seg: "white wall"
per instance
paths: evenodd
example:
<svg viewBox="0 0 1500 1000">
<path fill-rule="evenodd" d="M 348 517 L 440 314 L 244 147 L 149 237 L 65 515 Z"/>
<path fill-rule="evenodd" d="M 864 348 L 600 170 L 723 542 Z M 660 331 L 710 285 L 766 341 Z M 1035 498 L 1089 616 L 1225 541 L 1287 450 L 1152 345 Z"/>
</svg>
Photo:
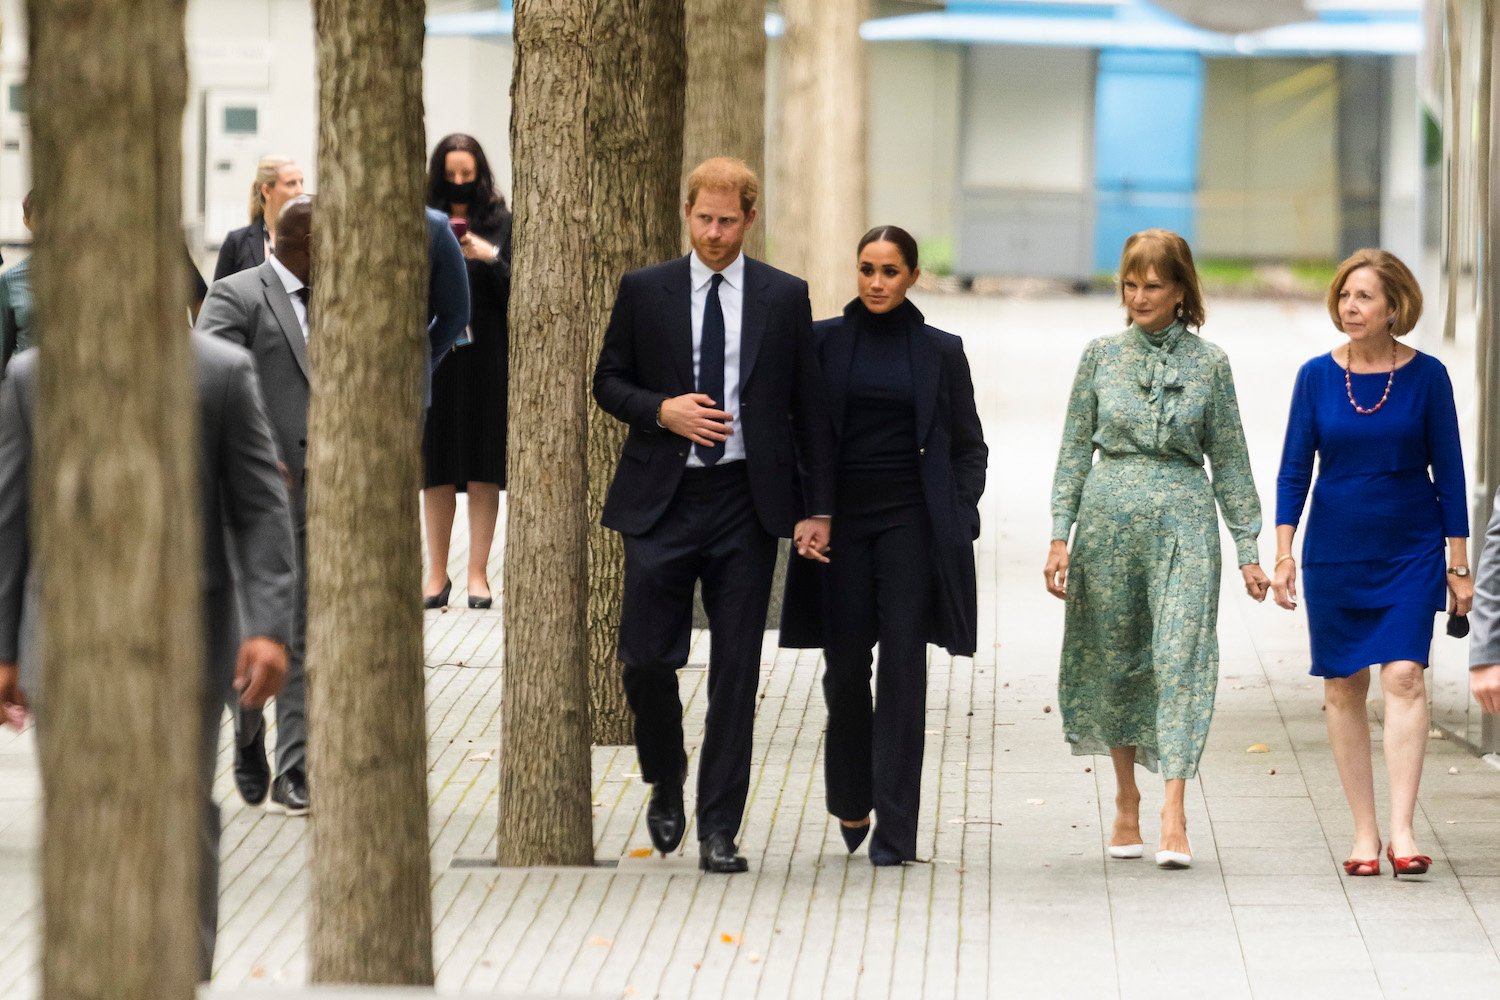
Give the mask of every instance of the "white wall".
<svg viewBox="0 0 1500 1000">
<path fill-rule="evenodd" d="M 962 183 L 965 188 L 994 188 L 1047 192 L 1080 192 L 1092 189 L 1092 150 L 1095 54 L 1090 50 L 996 46 L 976 46 L 968 49 L 968 68 L 964 88 Z"/>
<path fill-rule="evenodd" d="M 1422 185 L 1423 134 L 1416 90 L 1417 62 L 1415 57 L 1396 57 L 1391 62 L 1390 106 L 1388 110 L 1386 159 L 1384 164 L 1381 212 L 1381 245 L 1405 260 L 1415 262 L 1421 260 L 1420 211 L 1420 192 Z"/>
<path fill-rule="evenodd" d="M 894 43 L 869 46 L 868 171 L 868 223 L 901 225 L 920 240 L 947 240 L 953 238 L 955 193 L 958 177 L 958 137 L 963 50 L 959 46 L 918 43 Z"/>
</svg>

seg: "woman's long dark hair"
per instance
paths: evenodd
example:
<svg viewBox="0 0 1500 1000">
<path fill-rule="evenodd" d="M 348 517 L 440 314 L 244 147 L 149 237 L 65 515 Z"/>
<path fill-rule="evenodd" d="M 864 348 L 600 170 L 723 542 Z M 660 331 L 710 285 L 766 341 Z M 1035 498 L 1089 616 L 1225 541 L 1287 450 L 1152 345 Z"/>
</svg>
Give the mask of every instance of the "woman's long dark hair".
<svg viewBox="0 0 1500 1000">
<path fill-rule="evenodd" d="M 451 210 L 451 204 L 442 194 L 441 186 L 445 178 L 446 157 L 451 151 L 469 152 L 474 158 L 476 166 L 476 192 L 475 203 L 468 206 L 470 222 L 477 227 L 486 228 L 494 226 L 507 211 L 506 199 L 496 189 L 494 176 L 485 153 L 476 139 L 465 133 L 453 133 L 442 138 L 437 144 L 430 159 L 427 186 L 427 205 L 448 214 Z"/>
</svg>

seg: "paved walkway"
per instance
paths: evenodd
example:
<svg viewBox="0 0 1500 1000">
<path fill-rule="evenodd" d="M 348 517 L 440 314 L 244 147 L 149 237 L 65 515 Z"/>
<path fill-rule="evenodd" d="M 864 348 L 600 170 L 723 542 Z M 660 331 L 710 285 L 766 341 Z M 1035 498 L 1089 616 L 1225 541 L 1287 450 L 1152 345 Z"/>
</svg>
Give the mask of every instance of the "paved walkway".
<svg viewBox="0 0 1500 1000">
<path fill-rule="evenodd" d="M 1218 713 L 1199 778 L 1189 784 L 1189 816 L 1196 861 L 1190 872 L 1162 873 L 1147 861 L 1104 861 L 1112 788 L 1108 760 L 1069 756 L 1053 707 L 1062 607 L 1041 589 L 1051 465 L 1073 365 L 1087 338 L 1118 326 L 1118 312 L 1105 298 L 1020 301 L 928 296 L 921 301 L 935 322 L 965 335 L 993 451 L 980 548 L 981 650 L 973 661 L 932 654 L 920 864 L 875 872 L 861 853 L 849 861 L 823 807 L 818 656 L 765 647 L 754 782 L 741 843 L 753 873 L 735 877 L 699 875 L 693 857 L 651 858 L 642 820 L 646 793 L 629 750 L 594 751 L 596 870 L 508 871 L 461 866 L 494 856 L 501 613 L 428 613 L 428 680 L 433 897 L 440 990 L 606 997 L 803 997 L 1338 998 L 1493 996 L 1500 976 L 1500 774 L 1447 739 L 1432 740 L 1417 832 L 1437 864 L 1425 880 L 1345 879 L 1338 870 L 1352 833 L 1324 736 L 1319 690 L 1306 675 L 1303 619 L 1248 602 L 1228 567 L 1221 625 L 1222 666 Z M 218 789 L 226 806 L 218 987 L 270 990 L 306 979 L 307 823 L 242 807 L 231 786 L 226 752 Z M 1269 505 L 1291 378 L 1299 361 L 1333 344 L 1318 305 L 1222 304 L 1208 330 L 1233 356 L 1263 499 Z M 0 750 L 0 998 L 32 996 L 37 948 L 36 842 L 39 817 L 32 736 L 4 734 Z M 690 743 L 701 733 L 706 642 L 700 637 L 682 677 Z M 1436 673 L 1461 680 L 1462 644 L 1438 638 Z M 1161 785 L 1143 782 L 1149 843 Z"/>
</svg>

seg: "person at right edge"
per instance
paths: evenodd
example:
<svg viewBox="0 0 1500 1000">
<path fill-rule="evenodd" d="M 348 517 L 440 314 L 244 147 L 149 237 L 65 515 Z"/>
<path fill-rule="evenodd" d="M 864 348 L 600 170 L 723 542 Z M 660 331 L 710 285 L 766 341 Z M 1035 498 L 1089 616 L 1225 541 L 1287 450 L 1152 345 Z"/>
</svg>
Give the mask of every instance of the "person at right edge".
<svg viewBox="0 0 1500 1000">
<path fill-rule="evenodd" d="M 726 157 L 707 160 L 689 175 L 685 210 L 692 254 L 628 273 L 622 278 L 593 378 L 593 395 L 602 409 L 630 426 L 600 520 L 624 537 L 625 575 L 619 642 L 625 692 L 632 709 L 642 778 L 653 786 L 646 816 L 652 843 L 664 854 L 677 849 L 687 827 L 682 789 L 688 772 L 676 671 L 687 663 L 694 583 L 700 581 L 710 634 L 708 705 L 699 764 L 696 810 L 701 869 L 722 874 L 749 870 L 736 845 L 750 783 L 753 727 L 765 625 L 778 537 L 796 537 L 799 547 L 825 551 L 833 512 L 832 437 L 812 335 L 807 282 L 742 255 L 742 242 L 755 217 L 760 182 L 744 162 Z"/>
<path fill-rule="evenodd" d="M 988 456 L 962 340 L 927 324 L 906 295 L 919 276 L 917 243 L 906 231 L 890 225 L 870 229 L 857 246 L 857 296 L 840 316 L 814 324 L 837 442 L 836 521 L 829 554 L 794 561 L 788 571 L 780 644 L 825 649 L 824 691 L 829 715 L 825 752 L 827 803 L 851 854 L 871 831 L 871 809 L 877 820 L 868 856 L 874 866 L 896 866 L 916 858 L 926 708 L 927 644 L 930 640 L 957 656 L 974 656 L 977 646 L 977 593 L 974 551 Z M 872 651 L 879 644 L 875 702 L 871 698 Z"/>
<path fill-rule="evenodd" d="M 1367 701 L 1373 665 L 1377 665 L 1384 698 L 1383 745 L 1390 790 L 1390 836 L 1385 853 L 1396 875 L 1425 873 L 1433 861 L 1418 851 L 1413 823 L 1429 730 L 1429 711 L 1424 680 L 1437 613 L 1447 607 L 1465 616 L 1474 593 L 1467 560 L 1468 519 L 1464 470 L 1452 384 L 1441 361 L 1398 342 L 1422 315 L 1422 292 L 1408 267 L 1387 251 L 1362 248 L 1341 263 L 1329 288 L 1326 309 L 1348 342 L 1303 364 L 1295 382 L 1278 480 L 1276 562 L 1273 568 L 1275 602 L 1287 610 L 1296 609 L 1296 562 L 1291 546 L 1312 486 L 1302 553 L 1312 676 L 1322 678 L 1328 738 L 1354 824 L 1354 846 L 1343 867 L 1348 876 L 1380 875 L 1381 843 L 1376 807 Z"/>
</svg>

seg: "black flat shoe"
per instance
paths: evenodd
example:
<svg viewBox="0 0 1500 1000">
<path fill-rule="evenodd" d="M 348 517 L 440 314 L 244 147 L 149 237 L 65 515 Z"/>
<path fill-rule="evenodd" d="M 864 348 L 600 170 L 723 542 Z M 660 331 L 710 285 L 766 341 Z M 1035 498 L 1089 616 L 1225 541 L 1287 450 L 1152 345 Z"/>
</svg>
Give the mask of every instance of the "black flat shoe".
<svg viewBox="0 0 1500 1000">
<path fill-rule="evenodd" d="M 468 607 L 471 609 L 491 609 L 493 600 L 492 596 L 478 597 L 468 596 Z"/>
<path fill-rule="evenodd" d="M 869 852 L 869 858 L 872 865 L 877 867 L 900 866 L 904 864 L 904 860 L 900 854 L 888 848 L 872 847 Z"/>
<path fill-rule="evenodd" d="M 653 784 L 646 817 L 647 826 L 653 844 L 658 851 L 665 855 L 677 849 L 684 835 L 686 823 L 681 782 L 664 781 Z"/>
<path fill-rule="evenodd" d="M 852 826 L 846 824 L 841 821 L 839 825 L 841 835 L 847 848 L 850 855 L 863 843 L 870 831 L 871 827 L 871 822 L 867 819 L 861 824 Z"/>
<path fill-rule="evenodd" d="M 254 806 L 260 805 L 265 799 L 271 783 L 270 770 L 264 747 L 265 724 L 262 718 L 252 739 L 247 744 L 235 746 L 234 781 L 241 796 L 247 805 Z"/>
<path fill-rule="evenodd" d="M 748 871 L 748 862 L 744 857 L 739 855 L 732 839 L 728 834 L 715 833 L 700 842 L 700 869 L 713 873 L 739 873 Z"/>
<path fill-rule="evenodd" d="M 424 596 L 424 610 L 440 609 L 447 606 L 452 585 L 450 579 L 445 582 L 443 589 L 436 595 L 428 596 Z"/>
<path fill-rule="evenodd" d="M 282 813 L 291 817 L 307 815 L 310 807 L 306 779 L 300 770 L 295 768 L 277 777 L 272 787 L 270 798 L 266 805 L 267 813 Z"/>
</svg>

